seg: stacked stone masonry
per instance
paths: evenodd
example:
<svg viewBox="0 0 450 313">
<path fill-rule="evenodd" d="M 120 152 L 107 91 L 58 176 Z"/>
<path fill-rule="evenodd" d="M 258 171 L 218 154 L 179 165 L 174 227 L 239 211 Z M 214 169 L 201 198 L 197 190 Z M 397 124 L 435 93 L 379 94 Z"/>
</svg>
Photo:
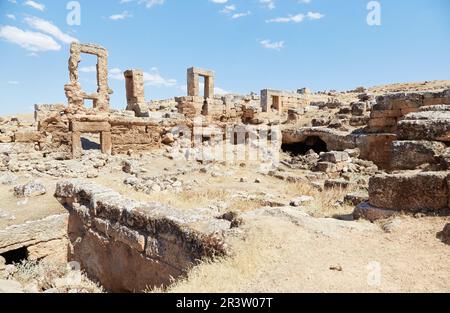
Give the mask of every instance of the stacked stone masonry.
<svg viewBox="0 0 450 313">
<path fill-rule="evenodd" d="M 173 209 L 158 203 L 143 203 L 127 199 L 113 191 L 85 181 L 71 180 L 58 182 L 54 196 L 70 211 L 68 231 L 70 243 L 70 258 L 80 263 L 89 276 L 101 282 L 107 290 L 118 292 L 142 291 L 155 286 L 170 285 L 170 277 L 176 278 L 182 276 L 194 265 L 203 259 L 227 254 L 227 247 L 223 236 L 230 228 L 230 222 L 222 219 L 217 219 L 201 211 L 184 211 Z"/>
</svg>

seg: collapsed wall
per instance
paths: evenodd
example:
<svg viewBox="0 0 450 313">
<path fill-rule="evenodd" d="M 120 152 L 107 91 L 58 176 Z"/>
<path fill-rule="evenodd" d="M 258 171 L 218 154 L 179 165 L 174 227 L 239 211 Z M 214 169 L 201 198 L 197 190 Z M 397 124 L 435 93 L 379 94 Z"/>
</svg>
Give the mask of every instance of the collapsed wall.
<svg viewBox="0 0 450 313">
<path fill-rule="evenodd" d="M 229 221 L 215 218 L 203 211 L 184 211 L 173 209 L 158 203 L 143 203 L 127 199 L 112 190 L 81 180 L 60 181 L 56 188 L 55 197 L 70 211 L 68 233 L 70 244 L 69 259 L 79 262 L 88 275 L 97 280 L 108 290 L 115 292 L 127 292 L 142 291 L 152 287 L 167 286 L 175 279 L 185 274 L 193 266 L 203 259 L 227 254 L 227 246 L 224 241 L 224 237 L 231 225 Z"/>
</svg>

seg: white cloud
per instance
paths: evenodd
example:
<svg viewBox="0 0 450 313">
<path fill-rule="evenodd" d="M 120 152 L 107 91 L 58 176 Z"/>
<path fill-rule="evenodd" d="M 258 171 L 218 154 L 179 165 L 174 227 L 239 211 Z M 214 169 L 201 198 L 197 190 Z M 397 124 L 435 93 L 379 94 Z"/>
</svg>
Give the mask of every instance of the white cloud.
<svg viewBox="0 0 450 313">
<path fill-rule="evenodd" d="M 298 3 L 307 4 L 311 3 L 311 0 L 298 0 Z"/>
<path fill-rule="evenodd" d="M 276 5 L 275 7 L 275 1 L 273 0 L 260 0 L 259 2 L 265 7 L 270 10 L 275 9 Z"/>
<path fill-rule="evenodd" d="M 223 89 L 220 87 L 215 87 L 214 89 L 214 93 L 218 95 L 223 95 L 230 94 L 232 93 L 228 91 L 224 89 Z"/>
<path fill-rule="evenodd" d="M 173 87 L 177 85 L 177 80 L 173 79 L 166 79 L 160 75 L 157 68 L 153 67 L 150 72 L 144 72 L 143 75 L 145 85 L 149 86 L 158 87 Z M 124 79 L 123 71 L 119 68 L 113 68 L 109 70 L 109 78 L 116 80 L 123 81 Z"/>
<path fill-rule="evenodd" d="M 320 13 L 312 12 L 308 12 L 307 15 L 308 18 L 312 20 L 317 20 L 322 18 L 326 15 L 324 15 Z"/>
<path fill-rule="evenodd" d="M 157 71 L 156 71 L 149 72 L 144 72 L 144 81 L 146 85 L 157 87 L 172 87 L 176 86 L 177 82 L 175 79 L 169 79 L 163 78 Z"/>
<path fill-rule="evenodd" d="M 16 20 L 16 16 L 13 14 L 7 14 L 6 17 L 13 20 Z"/>
<path fill-rule="evenodd" d="M 263 40 L 259 43 L 266 49 L 275 50 L 279 51 L 284 48 L 284 41 L 281 41 L 273 42 L 269 40 Z"/>
<path fill-rule="evenodd" d="M 77 42 L 79 41 L 75 38 L 69 35 L 64 33 L 56 26 L 49 21 L 35 17 L 28 17 L 23 20 L 27 24 L 31 27 L 44 33 L 48 34 L 65 43 L 69 44 L 73 42 Z"/>
<path fill-rule="evenodd" d="M 307 12 L 309 13 L 305 14 L 290 15 L 286 17 L 279 17 L 267 20 L 266 19 L 266 23 L 298 23 L 302 22 L 306 19 L 313 20 L 317 20 L 321 19 L 325 16 L 324 15 L 319 13 L 313 12 Z"/>
<path fill-rule="evenodd" d="M 32 52 L 51 51 L 59 51 L 61 47 L 53 38 L 47 35 L 43 34 L 39 32 L 25 31 L 16 27 L 11 26 L 7 25 L 7 26 L 0 27 L 0 37 L 7 41 L 18 45 L 27 50 Z"/>
<path fill-rule="evenodd" d="M 249 11 L 246 12 L 238 13 L 233 14 L 231 17 L 233 19 L 237 19 L 243 17 L 249 16 L 252 13 Z"/>
<path fill-rule="evenodd" d="M 124 80 L 124 78 L 123 71 L 121 69 L 117 68 L 113 68 L 109 70 L 109 76 L 111 79 L 118 80 Z"/>
<path fill-rule="evenodd" d="M 232 4 L 231 5 L 227 5 L 219 12 L 225 14 L 230 15 L 231 19 L 236 19 L 244 17 L 250 15 L 251 13 L 250 11 L 244 12 L 236 12 L 237 8 L 236 5 Z M 214 2 L 216 1 L 212 0 L 210 1 Z M 223 3 L 221 2 L 215 2 L 218 3 Z"/>
<path fill-rule="evenodd" d="M 124 4 L 125 3 L 135 2 L 137 1 L 138 4 L 142 4 L 146 6 L 147 8 L 151 8 L 154 6 L 159 5 L 163 5 L 165 2 L 165 0 L 121 0 L 120 3 Z"/>
<path fill-rule="evenodd" d="M 126 11 L 122 12 L 122 13 L 109 16 L 109 19 L 116 21 L 117 20 L 123 20 L 128 18 L 132 18 L 133 16 L 129 13 Z"/>
<path fill-rule="evenodd" d="M 13 85 L 18 85 L 21 83 L 18 81 L 8 81 L 8 84 Z"/>
<path fill-rule="evenodd" d="M 210 0 L 211 2 L 219 4 L 224 4 L 228 2 L 228 0 Z"/>
<path fill-rule="evenodd" d="M 214 89 L 214 93 L 217 95 L 223 95 L 232 94 L 233 92 L 228 91 L 220 87 L 217 87 L 217 85 Z M 182 92 L 186 92 L 187 90 L 187 85 L 180 85 L 176 87 Z M 204 89 L 204 83 L 199 83 L 199 89 L 202 90 Z"/>
<path fill-rule="evenodd" d="M 24 3 L 24 4 L 33 8 L 40 11 L 44 11 L 45 9 L 45 5 L 31 0 L 29 0 Z"/>
<path fill-rule="evenodd" d="M 89 73 L 96 72 L 97 70 L 96 66 L 88 66 L 84 67 L 80 67 L 79 70 L 80 72 Z"/>
<path fill-rule="evenodd" d="M 224 7 L 220 12 L 226 14 L 228 14 L 234 12 L 236 9 L 236 5 L 228 5 Z"/>
</svg>

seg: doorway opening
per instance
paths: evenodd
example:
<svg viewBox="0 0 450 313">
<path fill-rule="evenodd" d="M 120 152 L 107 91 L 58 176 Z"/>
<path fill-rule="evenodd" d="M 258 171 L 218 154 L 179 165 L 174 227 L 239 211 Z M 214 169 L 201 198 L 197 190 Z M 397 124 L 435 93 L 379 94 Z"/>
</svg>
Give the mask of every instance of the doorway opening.
<svg viewBox="0 0 450 313">
<path fill-rule="evenodd" d="M 316 136 L 310 136 L 305 141 L 296 143 L 282 144 L 282 151 L 288 153 L 292 154 L 294 156 L 301 155 L 305 155 L 309 150 L 313 150 L 315 152 L 319 154 L 322 152 L 328 152 L 327 144 L 323 140 Z"/>
<path fill-rule="evenodd" d="M 28 259 L 28 251 L 26 247 L 22 247 L 17 249 L 8 251 L 0 255 L 6 260 L 6 265 L 18 264 Z"/>
<path fill-rule="evenodd" d="M 100 135 L 99 133 L 84 133 L 82 134 L 81 135 L 81 139 L 82 149 L 85 151 L 97 150 L 101 150 Z"/>
</svg>

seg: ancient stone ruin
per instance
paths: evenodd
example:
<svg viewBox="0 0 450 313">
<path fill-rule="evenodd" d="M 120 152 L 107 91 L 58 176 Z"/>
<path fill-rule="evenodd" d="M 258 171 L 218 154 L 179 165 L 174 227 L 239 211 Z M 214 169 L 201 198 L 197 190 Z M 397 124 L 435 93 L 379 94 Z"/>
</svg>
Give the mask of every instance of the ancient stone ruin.
<svg viewBox="0 0 450 313">
<path fill-rule="evenodd" d="M 84 108 L 84 100 L 93 100 L 93 108 L 101 112 L 107 112 L 109 109 L 109 96 L 112 92 L 108 85 L 108 53 L 106 49 L 97 45 L 87 44 L 72 43 L 70 48 L 69 69 L 69 73 L 70 83 L 64 86 L 68 100 L 68 107 L 76 110 Z M 87 94 L 81 90 L 81 86 L 79 82 L 79 76 L 78 71 L 81 60 L 81 54 L 89 54 L 97 57 L 97 84 L 98 88 L 96 93 L 92 94 Z"/>
<path fill-rule="evenodd" d="M 292 224 L 300 229 L 298 240 L 312 238 L 341 247 L 344 237 L 363 243 L 369 236 L 379 246 L 387 245 L 382 234 L 393 233 L 392 242 L 405 231 L 395 233 L 395 222 L 402 221 L 415 227 L 429 227 L 419 235 L 426 242 L 434 241 L 431 245 L 441 259 L 445 257 L 449 235 L 450 197 L 450 81 L 388 86 L 339 92 L 331 91 L 313 92 L 306 88 L 290 91 L 263 89 L 258 93 L 217 95 L 214 91 L 215 79 L 220 79 L 220 73 L 193 67 L 187 70 L 187 95 L 170 99 L 146 101 L 143 70 L 131 69 L 124 72 L 126 97 L 121 108 L 110 108 L 111 90 L 108 85 L 108 51 L 97 45 L 73 43 L 70 48 L 69 71 L 70 83 L 64 86 L 67 104 L 35 104 L 34 121 L 14 117 L 0 118 L 0 190 L 3 194 L 5 208 L 0 205 L 0 278 L 13 279 L 15 262 L 50 259 L 76 262 L 89 279 L 114 292 L 139 292 L 156 288 L 170 288 L 175 282 L 190 276 L 193 269 L 220 257 L 231 258 L 246 249 L 238 249 L 254 230 L 278 232 Z M 89 94 L 82 90 L 77 73 L 82 54 L 97 55 L 97 93 Z M 268 242 L 268 246 L 282 248 L 283 244 Z M 85 100 L 93 100 L 93 107 L 85 106 Z M 337 271 L 341 266 L 332 265 L 330 269 Z M 204 93 L 199 89 L 204 77 Z M 65 290 L 73 290 L 74 286 L 64 286 Z"/>
</svg>

